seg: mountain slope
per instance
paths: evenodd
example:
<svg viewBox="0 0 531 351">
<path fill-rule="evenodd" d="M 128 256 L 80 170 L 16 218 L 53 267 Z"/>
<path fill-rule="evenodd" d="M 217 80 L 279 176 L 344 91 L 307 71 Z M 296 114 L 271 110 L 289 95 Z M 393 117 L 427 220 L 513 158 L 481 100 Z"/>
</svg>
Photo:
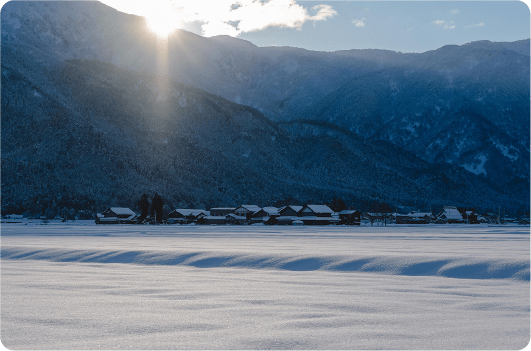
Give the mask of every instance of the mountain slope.
<svg viewBox="0 0 531 351">
<path fill-rule="evenodd" d="M 530 122 L 523 117 L 528 110 L 529 94 L 525 89 L 525 48 L 529 41 L 511 44 L 473 43 L 468 47 L 449 47 L 423 54 L 403 54 L 377 50 L 356 50 L 326 54 L 293 48 L 260 48 L 241 40 L 225 37 L 205 38 L 178 30 L 166 46 L 147 31 L 142 18 L 122 14 L 96 2 L 9 2 L 2 11 L 2 211 L 44 213 L 63 207 L 94 210 L 109 205 L 132 206 L 143 192 L 160 192 L 170 207 L 204 207 L 250 203 L 265 205 L 286 202 L 324 202 L 340 196 L 349 204 L 364 209 L 375 208 L 385 202 L 392 206 L 403 205 L 414 209 L 451 204 L 488 209 L 502 205 L 513 210 L 529 209 L 528 142 L 529 128 L 515 128 Z M 509 64 L 515 66 L 507 71 L 494 69 Z"/>
<path fill-rule="evenodd" d="M 529 58 L 514 51 L 499 52 L 476 47 L 470 44 L 474 48 L 458 47 L 441 48 L 441 53 L 426 53 L 424 60 L 417 59 L 418 68 L 400 67 L 386 69 L 357 78 L 322 99 L 304 118 L 328 122 L 368 138 L 386 140 L 431 162 L 444 162 L 459 165 L 477 174 L 481 173 L 493 182 L 504 184 L 519 179 L 529 180 Z M 483 159 L 487 167 L 479 171 L 469 165 Z M 420 64 L 431 62 L 426 68 Z"/>
<path fill-rule="evenodd" d="M 464 171 L 433 166 L 384 142 L 368 142 L 354 135 L 339 133 L 317 137 L 291 137 L 253 108 L 235 104 L 201 90 L 185 86 L 163 77 L 136 73 L 94 60 L 66 61 L 52 93 L 24 78 L 24 73 L 2 66 L 2 206 L 5 211 L 29 211 L 33 213 L 45 213 L 65 207 L 96 209 L 109 205 L 131 205 L 145 192 L 162 194 L 170 207 L 235 205 L 245 202 L 267 205 L 291 198 L 298 202 L 329 201 L 335 197 L 343 197 L 349 204 L 368 207 L 385 202 L 391 205 L 424 206 L 441 206 L 448 202 L 487 208 L 494 196 L 510 204 L 510 197 L 498 193 L 491 185 Z M 521 202 L 516 202 L 515 209 L 525 205 Z"/>
</svg>

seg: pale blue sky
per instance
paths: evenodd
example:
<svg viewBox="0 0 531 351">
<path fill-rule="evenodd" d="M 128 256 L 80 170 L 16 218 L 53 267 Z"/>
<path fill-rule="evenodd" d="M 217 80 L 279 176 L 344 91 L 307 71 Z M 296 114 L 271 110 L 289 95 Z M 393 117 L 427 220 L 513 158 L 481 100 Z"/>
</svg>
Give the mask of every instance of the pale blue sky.
<svg viewBox="0 0 531 351">
<path fill-rule="evenodd" d="M 106 4 L 120 11 L 145 17 L 163 33 L 175 28 L 182 28 L 207 37 L 222 34 L 230 35 L 250 41 L 259 46 L 289 46 L 321 51 L 330 51 L 374 48 L 405 52 L 423 52 L 451 44 L 461 44 L 479 40 L 502 41 L 514 41 L 530 38 L 530 11 L 526 3 L 517 0 L 499 1 L 336 1 L 318 0 L 314 1 L 280 0 L 100 0 Z M 0 0 L 0 4 L 7 2 Z"/>
<path fill-rule="evenodd" d="M 526 4 L 518 1 L 477 1 L 463 2 L 445 1 L 441 2 L 429 1 L 412 1 L 408 2 L 394 1 L 385 2 L 375 1 L 325 1 L 319 2 L 331 5 L 337 14 L 323 21 L 306 21 L 299 30 L 288 28 L 270 28 L 256 32 L 242 33 L 239 37 L 250 41 L 259 46 L 282 45 L 300 47 L 312 50 L 328 51 L 375 48 L 406 52 L 422 52 L 435 49 L 450 44 L 461 44 L 479 40 L 502 41 L 512 41 L 530 38 L 530 12 Z M 318 2 L 312 1 L 298 1 L 299 5 L 310 8 Z"/>
</svg>

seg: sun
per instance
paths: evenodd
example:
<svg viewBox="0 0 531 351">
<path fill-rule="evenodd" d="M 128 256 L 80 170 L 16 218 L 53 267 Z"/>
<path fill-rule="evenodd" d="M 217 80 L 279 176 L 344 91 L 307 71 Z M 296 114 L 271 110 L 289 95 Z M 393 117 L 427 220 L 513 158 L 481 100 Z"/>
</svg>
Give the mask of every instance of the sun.
<svg viewBox="0 0 531 351">
<path fill-rule="evenodd" d="M 148 28 L 152 31 L 158 36 L 164 38 L 174 31 L 179 27 L 180 22 L 173 11 L 169 8 L 161 8 L 155 9 L 145 16 L 146 21 Z"/>
</svg>

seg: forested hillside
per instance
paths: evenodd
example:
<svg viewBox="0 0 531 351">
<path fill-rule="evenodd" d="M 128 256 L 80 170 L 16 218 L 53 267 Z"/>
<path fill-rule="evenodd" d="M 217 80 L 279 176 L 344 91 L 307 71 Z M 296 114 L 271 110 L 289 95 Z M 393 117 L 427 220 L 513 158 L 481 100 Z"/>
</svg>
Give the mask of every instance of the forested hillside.
<svg viewBox="0 0 531 351">
<path fill-rule="evenodd" d="M 321 203 L 340 198 L 348 205 L 365 211 L 383 207 L 417 209 L 449 205 L 496 211 L 500 205 L 510 211 L 529 211 L 529 40 L 512 43 L 477 42 L 461 46 L 450 46 L 421 54 L 405 54 L 379 50 L 357 50 L 329 53 L 282 47 L 259 48 L 246 41 L 227 37 L 205 38 L 179 30 L 169 40 L 162 56 L 159 43 L 146 31 L 141 18 L 120 13 L 98 2 L 9 2 L 2 10 L 1 104 L 2 112 L 2 212 L 52 216 L 64 211 L 88 218 L 108 205 L 134 207 L 141 194 L 160 192 L 169 208 L 227 206 L 251 203 L 260 205 Z"/>
</svg>

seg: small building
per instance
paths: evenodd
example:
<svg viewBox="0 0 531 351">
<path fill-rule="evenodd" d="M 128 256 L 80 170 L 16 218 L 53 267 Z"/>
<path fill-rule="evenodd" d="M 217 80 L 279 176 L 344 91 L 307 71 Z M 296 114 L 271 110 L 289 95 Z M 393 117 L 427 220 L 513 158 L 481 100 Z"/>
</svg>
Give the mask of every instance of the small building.
<svg viewBox="0 0 531 351">
<path fill-rule="evenodd" d="M 283 207 L 278 210 L 279 214 L 279 216 L 285 217 L 288 216 L 299 216 L 299 212 L 302 210 L 303 206 L 288 205 Z"/>
<path fill-rule="evenodd" d="M 435 217 L 431 214 L 433 213 L 425 212 L 414 212 L 414 211 L 408 214 L 397 214 L 396 216 L 395 223 L 398 224 L 428 224 L 435 220 Z"/>
<path fill-rule="evenodd" d="M 295 220 L 302 221 L 306 225 L 323 225 L 338 224 L 340 223 L 340 219 L 334 215 L 334 211 L 325 205 L 305 205 L 299 212 L 299 217 Z"/>
<path fill-rule="evenodd" d="M 252 215 L 251 221 L 253 224 L 256 223 L 273 224 L 277 224 L 277 218 L 279 217 L 279 213 L 278 208 L 274 207 L 264 207 L 259 211 Z"/>
<path fill-rule="evenodd" d="M 279 211 L 279 217 L 277 217 L 277 224 L 282 225 L 295 225 L 299 224 L 310 225 L 320 225 L 339 224 L 340 220 L 328 206 L 324 205 L 317 205 L 295 206 L 284 206 Z"/>
<path fill-rule="evenodd" d="M 290 225 L 294 224 L 294 221 L 298 221 L 299 219 L 301 209 L 302 210 L 303 206 L 293 205 L 289 205 L 287 206 L 282 207 L 278 210 L 279 214 L 279 215 L 276 220 L 278 225 Z M 299 224 L 303 224 L 302 222 Z"/>
<path fill-rule="evenodd" d="M 249 219 L 245 216 L 240 216 L 234 213 L 229 213 L 229 214 L 225 216 L 226 222 L 226 224 L 239 225 L 246 225 L 251 223 L 251 220 Z"/>
<path fill-rule="evenodd" d="M 507 215 L 505 215 L 501 220 L 502 224 L 512 224 L 516 222 L 516 218 L 510 217 Z"/>
<path fill-rule="evenodd" d="M 226 217 L 227 216 L 211 216 L 200 214 L 197 218 L 197 224 L 212 225 L 223 225 L 227 224 Z"/>
<path fill-rule="evenodd" d="M 233 212 L 237 208 L 233 207 L 218 207 L 216 208 L 211 208 L 210 211 L 210 216 L 223 216 L 223 217 Z"/>
<path fill-rule="evenodd" d="M 344 210 L 339 213 L 340 224 L 352 225 L 360 225 L 361 216 L 361 212 L 357 210 Z"/>
<path fill-rule="evenodd" d="M 372 226 L 373 224 L 373 222 L 371 218 L 367 213 L 363 213 L 360 218 L 360 225 L 363 226 Z"/>
<path fill-rule="evenodd" d="M 437 217 L 436 223 L 464 223 L 465 221 L 463 217 L 456 207 L 451 206 L 447 206 L 443 208 L 443 210 Z"/>
<path fill-rule="evenodd" d="M 465 213 L 463 214 L 465 222 L 468 223 L 473 224 L 477 224 L 481 223 L 481 216 L 477 213 L 473 211 L 465 211 Z"/>
<path fill-rule="evenodd" d="M 306 205 L 299 212 L 301 217 L 307 217 L 311 216 L 316 217 L 331 217 L 334 212 L 334 211 L 327 206 L 325 205 Z"/>
<path fill-rule="evenodd" d="M 260 207 L 256 205 L 242 205 L 234 209 L 233 213 L 239 216 L 245 217 L 250 219 L 253 215 L 261 210 L 261 207 Z"/>
<path fill-rule="evenodd" d="M 179 224 L 187 224 L 196 222 L 199 215 L 204 215 L 208 216 L 210 214 L 208 211 L 200 209 L 176 209 L 168 215 L 168 223 L 174 224 L 178 223 Z"/>
<path fill-rule="evenodd" d="M 518 223 L 522 225 L 529 225 L 530 223 L 530 217 L 527 215 L 521 215 L 517 220 Z"/>
<path fill-rule="evenodd" d="M 138 215 L 135 212 L 128 208 L 115 207 L 111 207 L 96 216 L 96 224 L 135 224 L 138 219 Z"/>
</svg>

